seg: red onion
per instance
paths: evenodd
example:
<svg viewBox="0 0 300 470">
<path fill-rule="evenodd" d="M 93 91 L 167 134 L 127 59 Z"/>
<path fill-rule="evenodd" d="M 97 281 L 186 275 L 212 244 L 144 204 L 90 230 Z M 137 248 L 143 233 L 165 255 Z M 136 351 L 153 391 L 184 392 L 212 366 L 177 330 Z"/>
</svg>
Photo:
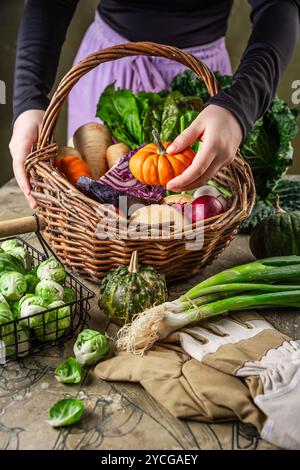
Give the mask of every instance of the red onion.
<svg viewBox="0 0 300 470">
<path fill-rule="evenodd" d="M 212 186 L 207 184 L 208 185 L 204 185 L 196 190 L 194 194 L 194 198 L 195 200 L 201 196 L 211 196 L 217 198 L 222 205 L 225 211 L 228 207 L 228 198 L 227 198 L 216 188 Z"/>
<path fill-rule="evenodd" d="M 206 195 L 205 196 L 201 196 L 194 200 L 191 205 L 186 205 L 185 210 L 184 208 L 184 213 L 189 219 L 193 223 L 213 217 L 223 213 L 224 212 L 224 208 L 221 202 L 216 198 L 212 196 Z"/>
</svg>

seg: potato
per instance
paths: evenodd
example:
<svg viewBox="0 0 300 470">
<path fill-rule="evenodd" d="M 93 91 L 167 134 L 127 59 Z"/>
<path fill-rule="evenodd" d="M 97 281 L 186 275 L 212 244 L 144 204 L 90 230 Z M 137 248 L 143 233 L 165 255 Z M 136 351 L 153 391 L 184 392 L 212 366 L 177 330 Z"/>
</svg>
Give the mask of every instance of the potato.
<svg viewBox="0 0 300 470">
<path fill-rule="evenodd" d="M 112 145 L 112 141 L 111 136 L 106 126 L 94 122 L 90 122 L 80 127 L 74 134 L 73 139 L 75 148 L 81 153 L 83 160 L 85 160 L 90 168 L 93 179 L 97 180 L 107 172 L 108 168 L 106 157 L 106 151 L 109 146 Z"/>
<path fill-rule="evenodd" d="M 179 230 L 187 226 L 191 223 L 177 210 L 171 206 L 165 205 L 151 204 L 151 205 L 143 207 L 134 212 L 130 218 L 130 222 L 133 222 L 139 224 L 144 224 L 152 226 L 157 225 L 174 226 L 175 230 Z"/>
<path fill-rule="evenodd" d="M 178 193 L 180 194 L 173 194 L 165 197 L 162 202 L 164 204 L 172 205 L 173 204 L 188 204 L 192 203 L 193 199 L 193 196 L 188 194 L 184 194 Z"/>
<path fill-rule="evenodd" d="M 109 169 L 113 167 L 120 159 L 121 158 L 129 153 L 130 149 L 130 147 L 126 144 L 122 143 L 118 143 L 112 145 L 108 147 L 106 153 L 106 157 Z"/>
</svg>

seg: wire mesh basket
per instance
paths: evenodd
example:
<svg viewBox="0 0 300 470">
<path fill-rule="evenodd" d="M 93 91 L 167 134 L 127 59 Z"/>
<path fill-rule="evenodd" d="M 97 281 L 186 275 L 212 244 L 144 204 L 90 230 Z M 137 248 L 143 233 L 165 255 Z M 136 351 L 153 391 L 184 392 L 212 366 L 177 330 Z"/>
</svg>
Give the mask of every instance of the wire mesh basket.
<svg viewBox="0 0 300 470">
<path fill-rule="evenodd" d="M 90 300 L 96 295 L 71 274 L 67 273 L 65 287 L 71 288 L 75 294 L 76 299 L 61 306 L 50 308 L 43 308 L 38 313 L 34 313 L 23 318 L 16 318 L 12 321 L 4 322 L 0 322 L 0 364 L 5 364 L 9 361 L 14 360 L 49 349 L 62 344 L 69 340 L 79 333 L 87 324 L 89 318 Z M 17 236 L 0 239 L 1 243 L 11 239 L 18 240 L 31 255 L 33 268 L 49 257 L 57 257 L 37 229 L 36 235 L 43 249 L 43 253 L 23 239 Z"/>
</svg>

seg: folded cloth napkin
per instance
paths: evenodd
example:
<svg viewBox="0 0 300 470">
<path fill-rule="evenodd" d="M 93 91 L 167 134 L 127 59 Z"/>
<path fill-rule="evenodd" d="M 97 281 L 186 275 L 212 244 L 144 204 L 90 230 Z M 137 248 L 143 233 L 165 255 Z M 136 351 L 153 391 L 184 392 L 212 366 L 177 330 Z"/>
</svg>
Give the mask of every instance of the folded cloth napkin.
<svg viewBox="0 0 300 470">
<path fill-rule="evenodd" d="M 275 329 L 265 320 L 254 312 L 238 312 L 226 317 L 217 317 L 196 327 L 183 329 L 170 335 L 164 342 L 158 343 L 142 356 L 124 352 L 120 352 L 113 358 L 98 364 L 95 370 L 97 376 L 105 380 L 138 382 L 159 402 L 177 417 L 211 422 L 237 419 L 255 426 L 265 440 L 286 449 L 300 449 L 300 350 L 295 342 Z"/>
</svg>

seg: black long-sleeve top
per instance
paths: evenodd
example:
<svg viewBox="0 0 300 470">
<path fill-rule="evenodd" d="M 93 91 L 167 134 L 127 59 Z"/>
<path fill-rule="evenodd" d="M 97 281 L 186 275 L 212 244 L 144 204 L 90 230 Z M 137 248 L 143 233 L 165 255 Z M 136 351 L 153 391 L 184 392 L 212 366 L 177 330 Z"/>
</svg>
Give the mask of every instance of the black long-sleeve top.
<svg viewBox="0 0 300 470">
<path fill-rule="evenodd" d="M 237 118 L 245 135 L 254 121 L 266 111 L 275 93 L 280 79 L 291 57 L 299 35 L 300 13 L 300 0 L 249 0 L 252 7 L 251 18 L 253 28 L 248 44 L 234 77 L 232 87 L 226 91 L 221 91 L 208 102 L 223 107 L 231 111 Z M 130 41 L 150 41 L 168 44 L 183 48 L 201 45 L 211 42 L 225 35 L 233 0 L 102 0 L 98 8 L 101 18 L 118 33 Z M 54 82 L 61 50 L 67 30 L 79 0 L 27 0 L 19 31 L 14 86 L 14 120 L 27 109 L 45 109 L 49 102 L 48 97 Z"/>
</svg>

